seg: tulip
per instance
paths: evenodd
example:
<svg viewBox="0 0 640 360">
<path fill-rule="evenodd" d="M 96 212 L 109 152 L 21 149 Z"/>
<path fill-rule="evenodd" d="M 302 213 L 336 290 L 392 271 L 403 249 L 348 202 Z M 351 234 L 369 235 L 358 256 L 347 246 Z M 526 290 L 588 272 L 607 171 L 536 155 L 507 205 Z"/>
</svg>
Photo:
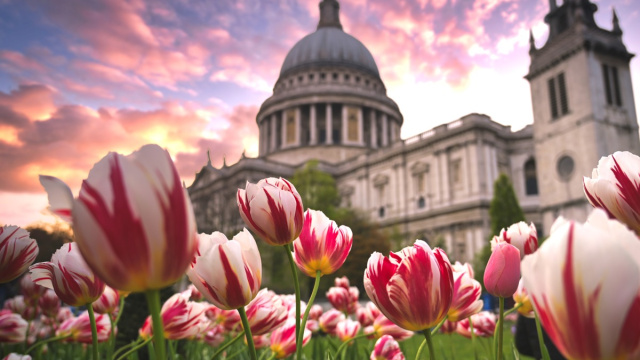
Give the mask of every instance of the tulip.
<svg viewBox="0 0 640 360">
<path fill-rule="evenodd" d="M 604 211 L 597 209 L 591 213 L 585 225 L 569 220 L 554 228 L 550 236 L 536 253 L 525 258 L 522 264 L 523 282 L 542 325 L 555 345 L 565 357 L 573 359 L 599 359 L 636 358 L 640 349 L 640 332 L 636 330 L 640 311 L 640 243 L 634 233 L 617 221 L 608 219 Z"/>
<path fill-rule="evenodd" d="M 32 320 L 36 317 L 37 313 L 37 307 L 29 304 L 25 302 L 24 296 L 20 295 L 9 299 L 4 302 L 4 308 L 9 310 L 14 313 L 18 314 L 26 320 Z"/>
<path fill-rule="evenodd" d="M 583 187 L 586 197 L 593 206 L 605 210 L 610 218 L 615 218 L 624 223 L 640 237 L 640 230 L 640 189 L 638 185 L 640 181 L 640 157 L 625 151 L 612 154 L 599 160 L 597 167 L 593 169 L 591 178 L 583 177 Z"/>
<path fill-rule="evenodd" d="M 15 353 L 10 353 L 10 354 L 3 358 L 3 360 L 32 360 L 32 357 L 28 355 L 22 355 Z"/>
<path fill-rule="evenodd" d="M 8 314 L 0 314 L 0 343 L 18 343 L 26 341 L 26 334 L 28 327 L 28 322 L 19 315 L 17 314 L 12 313 Z"/>
<path fill-rule="evenodd" d="M 343 342 L 349 341 L 354 338 L 357 334 L 361 327 L 360 323 L 347 318 L 336 325 L 335 333 L 339 339 Z"/>
<path fill-rule="evenodd" d="M 493 250 L 485 269 L 484 278 L 484 283 L 485 287 L 489 293 L 495 296 L 505 298 L 513 296 L 517 288 L 520 277 L 520 251 L 516 247 L 505 242 L 499 242 Z"/>
<path fill-rule="evenodd" d="M 105 286 L 104 282 L 94 274 L 85 262 L 80 252 L 76 243 L 69 243 L 64 245 L 54 253 L 50 262 L 44 262 L 33 265 L 30 269 L 33 281 L 37 284 L 54 290 L 60 299 L 65 303 L 72 306 L 82 306 L 93 302 L 99 298 L 104 290 Z"/>
<path fill-rule="evenodd" d="M 200 292 L 193 284 L 189 284 L 188 288 L 182 292 L 187 295 L 191 301 L 195 301 L 198 302 L 202 300 L 204 296 Z"/>
<path fill-rule="evenodd" d="M 404 360 L 405 358 L 396 340 L 392 336 L 386 335 L 376 341 L 375 345 L 370 357 L 370 360 Z"/>
<path fill-rule="evenodd" d="M 161 316 L 163 325 L 164 337 L 171 340 L 189 339 L 194 337 L 205 330 L 208 325 L 208 320 L 204 314 L 207 308 L 205 304 L 194 302 L 190 302 L 188 297 L 181 293 L 177 293 L 170 297 L 163 305 L 161 311 Z M 140 334 L 143 338 L 150 338 L 153 334 L 153 330 L 151 327 L 151 316 L 147 318 L 141 329 Z"/>
<path fill-rule="evenodd" d="M 241 216 L 247 226 L 267 243 L 274 246 L 290 244 L 300 235 L 303 224 L 303 215 L 304 211 L 301 198 L 293 185 L 285 179 L 268 178 L 259 181 L 256 185 L 248 182 L 245 189 L 237 189 L 237 202 Z"/>
<path fill-rule="evenodd" d="M 222 325 L 216 325 L 211 327 L 207 330 L 203 339 L 208 345 L 213 347 L 217 347 L 222 344 L 225 340 L 224 334 L 225 330 Z"/>
<path fill-rule="evenodd" d="M 317 333 L 320 329 L 320 326 L 318 320 L 308 319 L 307 323 L 305 324 L 305 328 L 309 330 L 313 333 Z"/>
<path fill-rule="evenodd" d="M 347 289 L 343 287 L 331 287 L 326 294 L 327 298 L 334 308 L 346 314 L 354 314 L 359 306 L 358 300 L 359 296 L 359 290 L 355 287 L 350 287 Z"/>
<path fill-rule="evenodd" d="M 67 319 L 62 323 L 56 332 L 56 336 L 61 337 L 67 337 L 72 341 L 88 344 L 92 344 L 92 334 L 89 313 L 86 310 L 77 317 Z M 97 342 L 106 342 L 109 338 L 111 330 L 111 323 L 107 315 L 101 314 L 95 317 L 97 332 Z"/>
<path fill-rule="evenodd" d="M 46 288 L 36 284 L 28 273 L 21 278 L 20 283 L 20 289 L 21 293 L 24 297 L 25 301 L 30 305 L 35 305 L 40 297 L 42 296 L 47 289 Z"/>
<path fill-rule="evenodd" d="M 282 325 L 287 319 L 287 310 L 281 298 L 273 292 L 266 289 L 262 289 L 258 293 L 256 297 L 247 305 L 246 310 L 249 325 L 253 336 L 263 335 Z"/>
<path fill-rule="evenodd" d="M 253 341 L 256 349 L 261 349 L 270 346 L 270 339 L 268 334 L 263 335 L 253 336 Z M 246 341 L 245 339 L 245 343 L 246 345 Z"/>
<path fill-rule="evenodd" d="M 0 228 L 0 283 L 5 283 L 14 280 L 27 270 L 36 258 L 39 251 L 38 246 L 35 240 L 29 238 L 29 233 L 25 230 L 16 226 L 4 226 Z"/>
<path fill-rule="evenodd" d="M 335 330 L 338 323 L 346 319 L 345 314 L 335 309 L 331 309 L 321 315 L 318 321 L 320 328 L 324 333 L 329 334 L 335 334 Z"/>
<path fill-rule="evenodd" d="M 285 358 L 294 353 L 296 350 L 295 318 L 288 318 L 286 322 L 280 327 L 276 329 L 272 332 L 270 341 L 271 341 L 270 349 L 275 354 L 277 359 Z M 308 344 L 311 338 L 312 333 L 305 328 L 303 336 L 302 347 Z"/>
<path fill-rule="evenodd" d="M 447 314 L 447 319 L 450 321 L 455 322 L 470 316 L 481 311 L 483 306 L 483 302 L 480 298 L 482 290 L 480 283 L 471 277 L 467 271 L 453 271 L 454 284 L 452 304 Z"/>
<path fill-rule="evenodd" d="M 468 274 L 471 279 L 475 278 L 473 267 L 471 264 L 467 263 L 462 264 L 458 261 L 456 261 L 452 266 L 452 270 L 455 272 L 465 272 Z"/>
<path fill-rule="evenodd" d="M 527 225 L 525 222 L 519 222 L 512 225 L 507 229 L 502 229 L 499 236 L 495 236 L 491 243 L 492 252 L 499 242 L 505 242 L 518 248 L 521 259 L 525 256 L 535 252 L 538 247 L 537 231 L 534 224 Z"/>
<path fill-rule="evenodd" d="M 309 319 L 312 320 L 318 320 L 319 318 L 323 313 L 323 311 L 322 306 L 316 304 L 312 306 L 309 312 Z"/>
<path fill-rule="evenodd" d="M 221 324 L 226 330 L 230 332 L 234 332 L 241 328 L 241 321 L 240 314 L 235 310 L 220 310 L 217 318 L 217 322 Z"/>
<path fill-rule="evenodd" d="M 61 307 L 58 312 L 57 316 L 56 317 L 56 321 L 57 323 L 61 323 L 69 319 L 74 317 L 73 313 L 71 312 L 70 308 L 66 307 Z"/>
<path fill-rule="evenodd" d="M 323 275 L 331 274 L 341 267 L 346 259 L 352 247 L 352 239 L 353 235 L 351 229 L 343 225 L 338 227 L 336 223 L 328 218 L 323 212 L 309 209 L 305 212 L 302 230 L 298 238 L 293 243 L 295 263 L 302 272 L 308 276 L 315 278 L 318 271 Z"/>
<path fill-rule="evenodd" d="M 288 315 L 288 317 L 295 317 L 296 315 L 296 305 L 295 296 L 291 294 L 287 294 L 289 295 L 280 295 L 281 298 L 287 309 Z M 303 301 L 301 301 L 300 304 L 301 311 L 303 312 L 306 310 L 306 306 L 307 304 Z"/>
<path fill-rule="evenodd" d="M 363 307 L 359 307 L 356 312 L 356 317 L 360 324 L 364 327 L 372 325 L 375 319 L 381 314 L 379 309 L 370 301 Z"/>
<path fill-rule="evenodd" d="M 374 321 L 372 326 L 367 327 L 364 332 L 367 334 L 371 334 L 371 338 L 379 338 L 385 335 L 389 335 L 393 337 L 396 341 L 402 341 L 410 338 L 415 334 L 412 331 L 406 330 L 398 326 L 391 321 L 382 314 L 380 314 Z"/>
<path fill-rule="evenodd" d="M 108 286 L 106 286 L 102 294 L 92 305 L 96 313 L 103 314 L 113 314 L 117 310 L 120 301 L 120 297 L 117 291 Z"/>
<path fill-rule="evenodd" d="M 341 277 L 336 277 L 334 280 L 334 286 L 337 287 L 342 287 L 346 289 L 349 289 L 350 285 L 349 279 L 345 276 Z"/>
<path fill-rule="evenodd" d="M 496 317 L 493 313 L 486 311 L 482 311 L 467 318 L 457 322 L 457 333 L 467 338 L 471 338 L 470 319 L 473 324 L 473 328 L 474 336 L 485 337 L 490 337 L 494 334 L 496 326 Z"/>
<path fill-rule="evenodd" d="M 38 301 L 38 304 L 43 314 L 44 315 L 50 318 L 55 318 L 58 314 L 61 306 L 59 297 L 54 293 L 56 292 L 50 289 L 46 289 L 45 293 L 42 295 Z"/>
<path fill-rule="evenodd" d="M 451 266 L 445 253 L 440 249 L 431 250 L 423 240 L 417 240 L 412 247 L 407 247 L 396 253 L 392 252 L 388 258 L 379 253 L 375 252 L 369 257 L 367 268 L 364 275 L 364 286 L 369 297 L 386 317 L 404 329 L 415 331 L 427 329 L 436 325 L 445 318 L 452 301 L 453 293 L 453 276 Z"/>
<path fill-rule="evenodd" d="M 456 332 L 457 326 L 457 322 L 453 322 L 448 320 L 445 320 L 445 321 L 441 327 L 440 330 L 441 333 L 446 334 L 451 334 L 455 332 Z"/>
<path fill-rule="evenodd" d="M 529 318 L 534 318 L 535 316 L 533 305 L 530 299 L 529 295 L 524 287 L 523 279 L 521 278 L 517 289 L 513 296 L 514 301 L 516 306 L 519 306 L 517 311 L 522 315 Z"/>
<path fill-rule="evenodd" d="M 155 145 L 146 145 L 128 156 L 110 153 L 95 165 L 82 185 L 78 198 L 74 201 L 68 188 L 58 180 L 49 176 L 41 176 L 41 182 L 48 193 L 51 206 L 56 207 L 59 203 L 72 204 L 71 212 L 75 237 L 79 248 L 90 267 L 112 288 L 127 291 L 143 291 L 160 289 L 177 281 L 184 273 L 192 259 L 197 246 L 195 219 L 187 192 L 183 187 L 168 152 Z"/>
<path fill-rule="evenodd" d="M 200 234 L 198 252 L 191 267 L 187 272 L 188 277 L 205 298 L 219 308 L 228 310 L 242 308 L 254 299 L 258 292 L 261 284 L 262 266 L 260 255 L 254 239 L 245 228 L 230 241 L 221 232 L 215 232 L 210 235 Z"/>
</svg>

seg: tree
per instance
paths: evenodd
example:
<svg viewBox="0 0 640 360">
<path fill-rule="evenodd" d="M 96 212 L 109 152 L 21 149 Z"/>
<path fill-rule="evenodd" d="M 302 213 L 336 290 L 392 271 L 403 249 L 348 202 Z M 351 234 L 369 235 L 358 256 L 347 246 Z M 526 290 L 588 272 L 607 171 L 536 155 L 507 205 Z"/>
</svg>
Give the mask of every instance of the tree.
<svg viewBox="0 0 640 360">
<path fill-rule="evenodd" d="M 306 163 L 304 167 L 296 171 L 291 179 L 291 181 L 301 196 L 304 208 L 323 211 L 327 216 L 331 217 L 335 209 L 339 204 L 339 196 L 335 181 L 332 175 L 318 169 L 318 160 L 312 160 Z"/>
<path fill-rule="evenodd" d="M 491 232 L 489 240 L 491 240 L 495 235 L 499 235 L 500 231 L 507 228 L 513 224 L 525 220 L 524 214 L 516 196 L 511 182 L 507 174 L 501 173 L 494 183 L 494 194 L 490 205 L 489 212 L 491 224 Z M 491 254 L 490 244 L 488 241 L 479 254 L 476 254 L 474 261 L 474 271 L 476 275 L 476 279 L 483 285 L 484 270 Z"/>
</svg>

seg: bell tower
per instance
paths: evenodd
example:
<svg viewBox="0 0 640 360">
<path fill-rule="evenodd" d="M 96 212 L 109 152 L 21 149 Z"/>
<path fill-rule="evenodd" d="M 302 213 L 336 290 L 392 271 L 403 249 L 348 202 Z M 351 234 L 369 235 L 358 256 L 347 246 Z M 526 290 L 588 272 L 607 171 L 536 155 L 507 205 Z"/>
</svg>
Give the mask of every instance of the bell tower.
<svg viewBox="0 0 640 360">
<path fill-rule="evenodd" d="M 633 56 L 624 45 L 617 15 L 613 10 L 611 30 L 602 29 L 595 22 L 594 15 L 598 6 L 588 0 L 564 0 L 560 6 L 553 0 L 549 0 L 549 12 L 544 19 L 549 27 L 549 36 L 542 48 L 536 48 L 532 33 L 530 37 L 530 67 L 526 78 L 530 84 L 534 118 L 533 128 L 535 144 L 536 162 L 541 165 L 538 170 L 538 182 L 540 190 L 540 207 L 543 218 L 544 233 L 548 234 L 549 228 L 558 215 L 584 221 L 591 208 L 582 191 L 582 176 L 590 176 L 599 159 L 618 150 L 626 150 L 640 155 L 639 134 L 629 64 Z"/>
</svg>

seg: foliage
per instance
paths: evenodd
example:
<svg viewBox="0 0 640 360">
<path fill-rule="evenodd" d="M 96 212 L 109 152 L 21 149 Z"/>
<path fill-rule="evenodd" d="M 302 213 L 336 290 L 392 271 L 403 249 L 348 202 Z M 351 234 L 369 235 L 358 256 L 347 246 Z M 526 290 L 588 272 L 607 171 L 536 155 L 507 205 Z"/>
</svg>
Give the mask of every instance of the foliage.
<svg viewBox="0 0 640 360">
<path fill-rule="evenodd" d="M 296 171 L 291 179 L 291 181 L 301 196 L 305 209 L 311 209 L 323 211 L 330 219 L 335 209 L 339 204 L 339 196 L 334 177 L 318 168 L 318 160 L 311 160 L 302 168 Z"/>
<path fill-rule="evenodd" d="M 513 224 L 525 220 L 524 214 L 516 196 L 510 179 L 506 174 L 501 173 L 494 183 L 494 193 L 489 210 L 491 225 L 490 241 L 495 235 L 499 235 L 500 231 L 507 228 Z M 481 251 L 477 253 L 474 259 L 473 265 L 477 280 L 482 284 L 484 289 L 484 282 L 483 280 L 485 268 L 491 254 L 490 242 L 487 242 Z"/>
<path fill-rule="evenodd" d="M 30 233 L 30 238 L 35 239 L 38 245 L 39 252 L 34 263 L 50 261 L 53 253 L 61 247 L 64 243 L 73 242 L 73 235 L 70 229 L 61 227 L 56 227 L 41 225 L 36 225 L 25 228 Z"/>
</svg>

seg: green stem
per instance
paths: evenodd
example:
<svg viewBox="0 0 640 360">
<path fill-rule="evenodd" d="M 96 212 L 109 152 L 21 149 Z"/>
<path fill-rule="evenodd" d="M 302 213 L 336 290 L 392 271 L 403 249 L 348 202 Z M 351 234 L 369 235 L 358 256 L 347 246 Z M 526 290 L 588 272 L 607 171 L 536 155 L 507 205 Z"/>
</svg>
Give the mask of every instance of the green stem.
<svg viewBox="0 0 640 360">
<path fill-rule="evenodd" d="M 149 343 L 154 337 L 149 337 L 148 339 L 134 347 L 120 356 L 117 360 L 122 360 L 126 358 L 129 355 L 135 352 L 142 347 Z"/>
<path fill-rule="evenodd" d="M 142 338 L 139 338 L 134 341 L 128 344 L 123 346 L 116 351 L 115 351 L 111 357 L 111 359 L 115 360 L 119 354 L 128 349 L 139 344 L 142 340 Z"/>
<path fill-rule="evenodd" d="M 524 305 L 522 303 L 518 303 L 520 304 L 517 304 L 512 308 L 506 311 L 505 311 L 504 315 L 505 317 L 509 315 Z"/>
<path fill-rule="evenodd" d="M 503 331 L 504 309 L 504 299 L 503 297 L 499 297 L 499 310 L 498 337 L 497 354 L 497 358 L 498 360 L 502 360 L 503 344 Z"/>
<path fill-rule="evenodd" d="M 242 308 L 237 309 L 240 315 L 242 322 L 247 342 L 249 348 L 249 352 L 252 360 L 257 360 L 257 357 L 255 347 L 252 336 L 250 327 L 244 307 L 240 307 Z"/>
<path fill-rule="evenodd" d="M 53 337 L 39 341 L 33 345 L 25 351 L 25 354 L 28 354 L 35 349 L 40 346 L 50 342 L 61 340 L 65 339 L 71 336 L 71 334 L 66 334 L 68 335 L 57 336 L 59 337 Z"/>
<path fill-rule="evenodd" d="M 431 337 L 431 332 L 427 329 L 421 332 L 424 334 L 425 338 L 422 342 L 416 354 L 416 360 L 419 360 L 420 356 L 423 351 L 425 344 L 428 346 L 430 357 L 431 360 L 435 360 L 435 356 L 434 349 Z"/>
<path fill-rule="evenodd" d="M 430 334 L 433 335 L 435 335 L 437 332 L 442 326 L 447 319 L 446 315 L 435 328 L 434 327 Z"/>
<path fill-rule="evenodd" d="M 303 344 L 298 344 L 298 335 L 300 332 L 300 319 L 301 315 L 300 302 L 300 289 L 298 277 L 297 270 L 293 257 L 292 251 L 288 244 L 283 246 L 289 260 L 291 271 L 293 276 L 295 292 L 296 310 L 296 326 L 295 330 L 296 338 L 296 349 L 301 348 Z"/>
<path fill-rule="evenodd" d="M 93 359 L 95 360 L 99 360 L 98 355 L 98 343 L 97 326 L 96 324 L 94 311 L 91 303 L 90 302 L 87 306 L 89 316 L 91 325 L 92 337 L 92 345 Z"/>
<path fill-rule="evenodd" d="M 471 336 L 472 346 L 474 353 L 474 358 L 477 360 L 478 358 L 476 342 L 476 339 L 473 326 L 473 322 L 471 316 L 467 319 L 469 320 L 469 324 Z"/>
<path fill-rule="evenodd" d="M 548 352 L 548 350 L 544 342 L 541 325 L 537 313 L 535 313 L 535 320 L 538 339 L 539 344 L 543 360 L 550 360 L 550 356 Z"/>
<path fill-rule="evenodd" d="M 322 274 L 321 271 L 316 271 L 316 274 L 314 286 L 306 308 L 302 322 L 300 326 L 300 332 L 297 334 L 296 343 L 299 343 L 301 345 L 296 347 L 296 354 L 297 359 L 302 359 L 302 346 L 304 337 L 304 333 L 307 320 L 318 290 Z"/>
<path fill-rule="evenodd" d="M 166 360 L 166 352 L 163 325 L 161 315 L 160 293 L 159 290 L 148 290 L 145 294 L 147 299 L 148 307 L 151 314 L 153 335 L 152 339 L 154 344 L 156 359 L 162 360 Z"/>
<path fill-rule="evenodd" d="M 372 335 L 372 333 L 365 333 L 358 335 L 344 342 L 340 345 L 336 351 L 334 358 L 335 359 L 337 359 L 340 354 L 346 347 L 349 343 L 358 339 Z"/>
<path fill-rule="evenodd" d="M 230 346 L 236 342 L 244 336 L 246 335 L 243 333 L 241 333 L 234 338 L 220 347 L 213 355 L 211 359 L 214 360 L 225 350 Z"/>
<path fill-rule="evenodd" d="M 125 302 L 125 298 L 122 296 L 121 295 L 119 302 L 118 310 L 118 314 L 114 322 L 114 323 L 116 327 L 123 313 Z"/>
<path fill-rule="evenodd" d="M 275 359 L 277 354 L 274 352 L 272 354 L 267 360 L 271 360 Z"/>
</svg>

